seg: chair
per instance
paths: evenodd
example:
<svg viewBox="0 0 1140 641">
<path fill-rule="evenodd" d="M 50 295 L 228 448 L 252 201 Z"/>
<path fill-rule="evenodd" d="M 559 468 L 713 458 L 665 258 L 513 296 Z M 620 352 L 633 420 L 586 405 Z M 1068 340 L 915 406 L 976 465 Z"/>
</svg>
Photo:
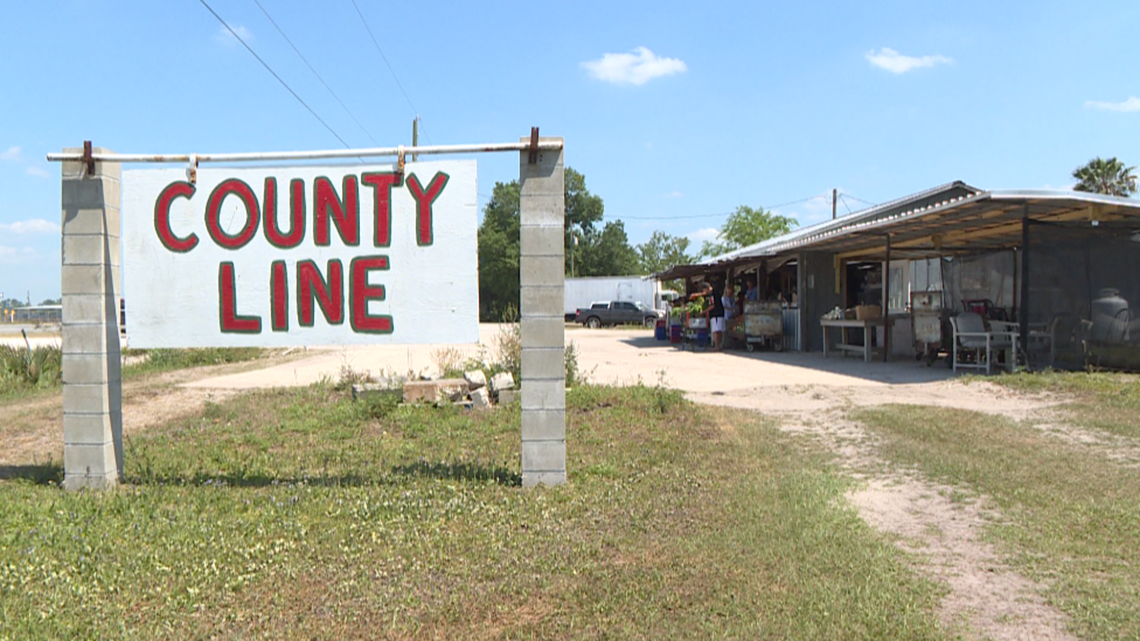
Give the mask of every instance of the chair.
<svg viewBox="0 0 1140 641">
<path fill-rule="evenodd" d="M 993 302 L 989 299 L 963 299 L 961 302 L 965 312 L 980 314 L 984 319 L 989 320 L 1010 321 L 1005 309 L 994 306 Z"/>
<path fill-rule="evenodd" d="M 1076 317 L 1071 314 L 1063 313 L 1055 316 L 1049 328 L 1050 365 L 1055 367 L 1063 357 L 1066 362 L 1076 360 L 1079 353 L 1077 348 L 1079 344 L 1076 338 L 1078 324 Z"/>
<path fill-rule="evenodd" d="M 991 371 L 994 352 L 1007 351 L 1006 365 L 1011 371 L 1014 363 L 1015 346 L 1019 335 L 1013 324 L 995 321 L 996 331 L 987 330 L 983 317 L 979 313 L 967 312 L 950 318 L 953 331 L 953 344 L 952 359 L 954 372 L 961 368 L 984 369 L 988 375 Z M 959 352 L 964 356 L 971 356 L 974 362 L 960 362 Z"/>
</svg>

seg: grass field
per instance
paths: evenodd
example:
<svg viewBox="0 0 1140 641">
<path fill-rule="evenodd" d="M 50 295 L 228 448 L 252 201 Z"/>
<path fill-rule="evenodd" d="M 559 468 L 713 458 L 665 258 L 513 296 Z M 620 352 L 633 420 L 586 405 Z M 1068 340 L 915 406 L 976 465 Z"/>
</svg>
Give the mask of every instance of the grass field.
<svg viewBox="0 0 1140 641">
<path fill-rule="evenodd" d="M 852 482 L 802 443 L 774 429 L 758 415 L 694 406 L 662 388 L 576 388 L 568 397 L 570 485 L 524 491 L 520 486 L 518 409 L 486 413 L 353 402 L 326 386 L 244 395 L 136 437 L 127 446 L 126 488 L 104 495 L 66 493 L 56 487 L 61 470 L 48 466 L 30 479 L 0 482 L 0 638 L 542 638 L 945 639 L 934 613 L 940 588 L 914 574 L 902 553 L 871 531 L 841 499 Z"/>
<path fill-rule="evenodd" d="M 987 531 L 1017 571 L 1049 587 L 1047 599 L 1072 618 L 1075 633 L 1082 639 L 1140 639 L 1140 497 L 1140 469 L 1114 460 L 1094 448 L 1080 448 L 1028 425 L 981 413 L 909 406 L 894 406 L 859 411 L 856 417 L 883 439 L 883 454 L 897 464 L 915 467 L 926 475 L 971 493 L 991 497 L 1001 509 L 1003 519 Z M 1020 390 L 1062 393 L 1073 400 L 1057 410 L 1060 416 L 1082 429 L 1131 439 L 1139 435 L 1140 381 L 1134 376 L 1115 374 L 1069 374 L 1049 373 L 999 377 L 992 380 Z"/>
</svg>

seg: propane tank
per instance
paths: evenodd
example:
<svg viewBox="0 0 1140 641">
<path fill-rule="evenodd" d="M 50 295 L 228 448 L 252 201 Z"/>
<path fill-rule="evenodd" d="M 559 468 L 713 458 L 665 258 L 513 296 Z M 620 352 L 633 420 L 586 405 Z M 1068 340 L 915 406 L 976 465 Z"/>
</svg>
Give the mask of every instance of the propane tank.
<svg viewBox="0 0 1140 641">
<path fill-rule="evenodd" d="M 1091 317 L 1092 325 L 1089 338 L 1098 341 L 1105 341 L 1111 337 L 1122 336 L 1126 325 L 1118 326 L 1127 323 L 1127 319 L 1117 315 L 1129 308 L 1128 302 L 1119 296 L 1119 290 L 1112 288 L 1102 288 L 1099 293 L 1099 297 L 1091 303 Z"/>
</svg>

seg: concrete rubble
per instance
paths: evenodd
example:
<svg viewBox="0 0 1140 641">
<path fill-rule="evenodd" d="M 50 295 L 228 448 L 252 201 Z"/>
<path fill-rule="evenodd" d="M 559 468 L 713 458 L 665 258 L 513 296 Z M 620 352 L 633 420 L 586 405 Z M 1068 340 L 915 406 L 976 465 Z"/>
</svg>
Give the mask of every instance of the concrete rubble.
<svg viewBox="0 0 1140 641">
<path fill-rule="evenodd" d="M 391 396 L 405 403 L 451 404 L 479 410 L 492 408 L 496 403 L 506 405 L 517 401 L 518 397 L 513 376 L 508 372 L 497 374 L 489 380 L 482 370 L 473 370 L 464 373 L 463 378 L 441 378 L 425 379 L 422 373 L 413 372 L 410 377 L 392 375 L 381 377 L 377 382 L 352 385 L 353 400 L 358 400 L 372 396 Z"/>
</svg>

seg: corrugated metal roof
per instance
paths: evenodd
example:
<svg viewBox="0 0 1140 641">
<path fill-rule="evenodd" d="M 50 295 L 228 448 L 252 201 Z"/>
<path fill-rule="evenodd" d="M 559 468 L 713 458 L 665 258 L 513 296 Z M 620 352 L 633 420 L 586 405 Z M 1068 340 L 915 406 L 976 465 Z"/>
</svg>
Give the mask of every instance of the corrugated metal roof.
<svg viewBox="0 0 1140 641">
<path fill-rule="evenodd" d="M 983 191 L 959 180 L 948 183 L 861 210 L 849 215 L 798 229 L 783 235 L 776 237 L 714 257 L 702 263 L 709 265 L 746 258 L 768 256 L 773 254 L 772 248 L 788 244 L 800 245 L 799 240 L 824 234 L 836 229 L 841 229 L 851 225 L 873 221 L 889 216 L 893 212 L 901 211 L 914 203 L 932 199 L 939 201 L 947 201 L 953 198 L 950 193 L 978 194 Z M 945 194 L 946 198 L 937 198 L 941 194 Z"/>
<path fill-rule="evenodd" d="M 1020 246 L 1021 239 L 1021 217 L 1026 214 L 1034 221 L 1065 224 L 1080 224 L 1084 221 L 1125 230 L 1140 230 L 1140 200 L 1085 192 L 1032 190 L 996 190 L 984 192 L 960 182 L 954 182 L 873 207 L 845 217 L 811 226 L 680 269 L 676 267 L 662 274 L 678 273 L 674 277 L 752 263 L 794 250 L 810 248 L 843 253 L 865 259 L 882 259 L 886 242 L 885 232 L 889 229 L 897 255 L 946 255 Z"/>
</svg>

